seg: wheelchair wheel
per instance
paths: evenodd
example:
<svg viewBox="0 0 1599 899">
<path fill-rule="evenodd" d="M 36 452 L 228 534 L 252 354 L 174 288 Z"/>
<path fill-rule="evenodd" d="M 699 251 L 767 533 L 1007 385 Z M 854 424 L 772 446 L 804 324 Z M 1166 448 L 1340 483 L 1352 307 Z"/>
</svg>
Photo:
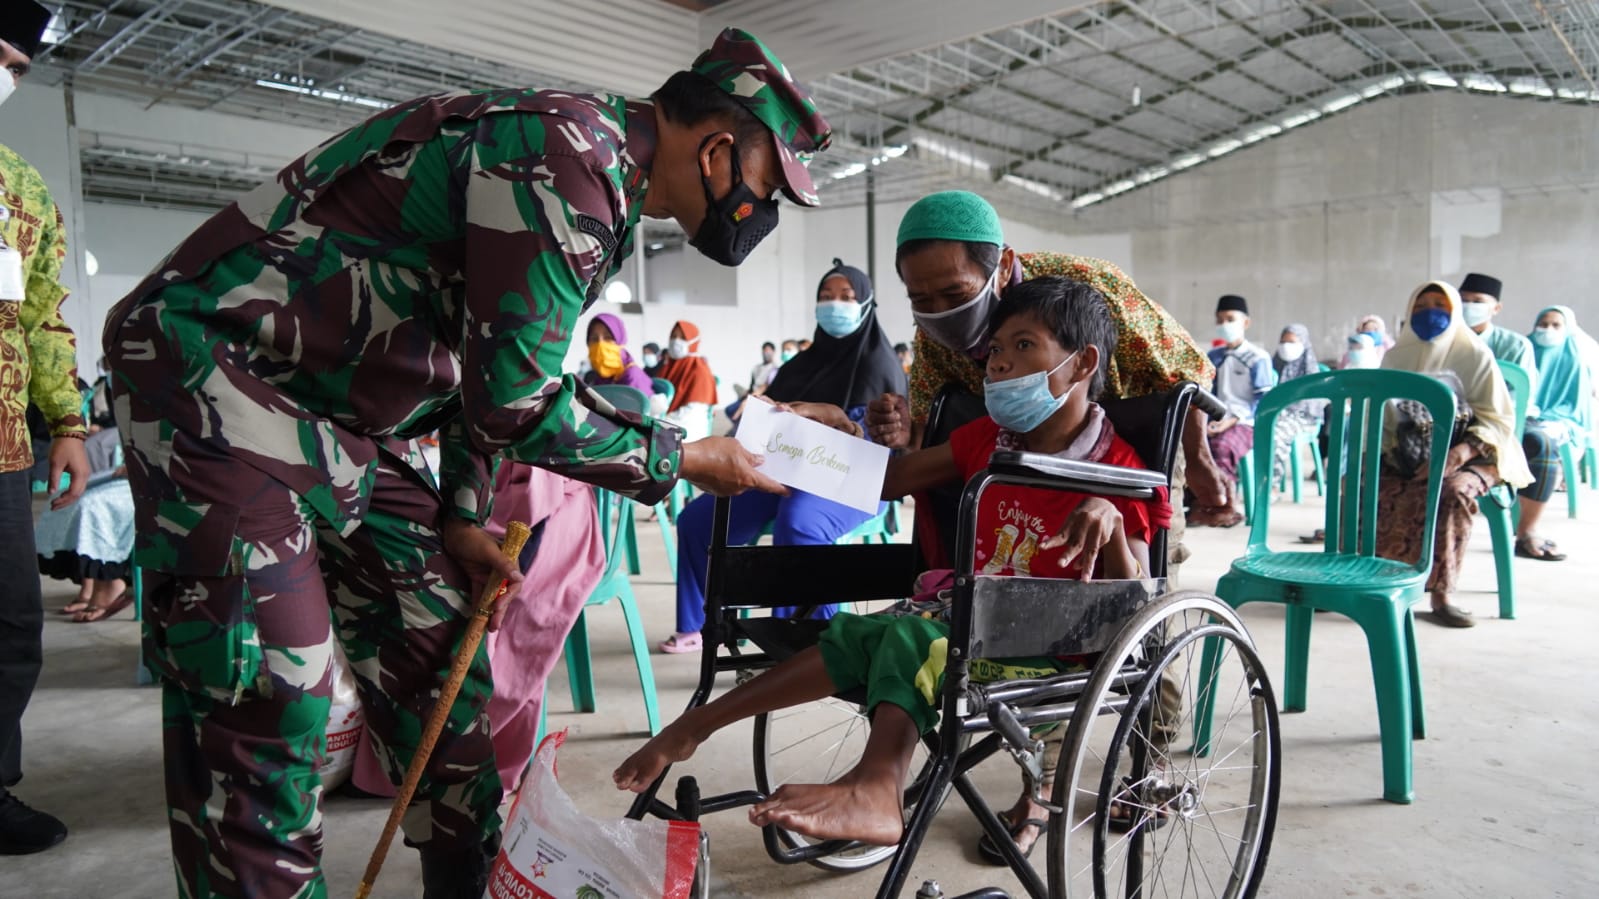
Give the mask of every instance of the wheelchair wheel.
<svg viewBox="0 0 1599 899">
<path fill-rule="evenodd" d="M 870 725 L 862 707 L 835 697 L 818 702 L 757 716 L 754 731 L 754 772 L 758 791 L 769 794 L 785 783 L 830 783 L 854 767 L 864 751 Z M 845 872 L 865 869 L 891 857 L 898 847 L 857 844 L 839 852 L 809 862 L 826 870 Z M 911 770 L 918 772 L 917 779 L 907 789 L 907 811 L 918 801 L 928 754 L 925 745 L 917 744 Z M 776 834 L 787 848 L 797 849 L 814 843 L 811 838 L 779 828 Z"/>
<path fill-rule="evenodd" d="M 1064 809 L 1050 820 L 1047 866 L 1051 897 L 1072 899 L 1132 896 L 1254 897 L 1264 873 L 1274 827 L 1280 782 L 1280 738 L 1275 698 L 1249 634 L 1231 608 L 1210 594 L 1184 590 L 1161 598 L 1130 619 L 1098 662 L 1071 718 L 1057 769 L 1053 802 Z M 1207 646 L 1217 659 L 1210 752 L 1200 755 L 1193 744 L 1195 714 L 1207 692 L 1201 669 Z"/>
</svg>

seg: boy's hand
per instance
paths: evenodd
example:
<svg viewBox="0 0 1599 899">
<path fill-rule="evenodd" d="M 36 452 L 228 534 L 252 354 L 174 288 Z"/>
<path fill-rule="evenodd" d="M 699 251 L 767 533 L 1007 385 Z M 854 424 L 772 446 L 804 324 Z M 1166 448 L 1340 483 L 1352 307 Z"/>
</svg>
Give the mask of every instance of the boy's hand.
<svg viewBox="0 0 1599 899">
<path fill-rule="evenodd" d="M 851 420 L 841 407 L 823 403 L 795 402 L 777 404 L 776 408 L 780 411 L 790 412 L 852 436 L 863 437 L 865 432 L 863 428 Z"/>
<path fill-rule="evenodd" d="M 1109 501 L 1101 497 L 1090 497 L 1082 502 L 1071 514 L 1056 535 L 1046 539 L 1040 545 L 1041 550 L 1065 547 L 1058 564 L 1062 568 L 1068 568 L 1077 560 L 1080 568 L 1080 580 L 1091 580 L 1101 550 L 1112 542 L 1123 538 L 1123 519 L 1119 510 Z"/>
<path fill-rule="evenodd" d="M 1233 416 L 1229 416 L 1221 420 L 1213 422 L 1208 425 L 1208 431 L 1211 436 L 1215 436 L 1223 433 L 1230 429 L 1239 423 L 1239 419 Z"/>
</svg>

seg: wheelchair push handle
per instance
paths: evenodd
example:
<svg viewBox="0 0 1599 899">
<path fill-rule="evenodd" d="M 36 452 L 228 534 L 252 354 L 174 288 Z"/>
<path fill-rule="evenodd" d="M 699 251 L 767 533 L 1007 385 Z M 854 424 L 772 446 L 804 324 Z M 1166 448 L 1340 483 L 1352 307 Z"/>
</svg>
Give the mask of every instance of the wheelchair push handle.
<svg viewBox="0 0 1599 899">
<path fill-rule="evenodd" d="M 1227 416 L 1227 409 L 1218 397 L 1205 389 L 1197 387 L 1193 389 L 1191 404 L 1201 410 L 1212 420 L 1219 420 Z"/>
</svg>

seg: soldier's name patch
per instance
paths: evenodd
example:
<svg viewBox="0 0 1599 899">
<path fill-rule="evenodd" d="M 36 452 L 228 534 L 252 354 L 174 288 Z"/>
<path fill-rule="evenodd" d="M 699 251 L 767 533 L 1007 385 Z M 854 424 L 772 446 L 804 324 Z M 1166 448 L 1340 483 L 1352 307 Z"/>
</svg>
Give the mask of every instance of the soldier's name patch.
<svg viewBox="0 0 1599 899">
<path fill-rule="evenodd" d="M 616 235 L 605 223 L 594 217 L 580 212 L 575 219 L 575 224 L 578 229 L 596 238 L 604 248 L 607 255 L 615 250 L 618 241 Z"/>
</svg>

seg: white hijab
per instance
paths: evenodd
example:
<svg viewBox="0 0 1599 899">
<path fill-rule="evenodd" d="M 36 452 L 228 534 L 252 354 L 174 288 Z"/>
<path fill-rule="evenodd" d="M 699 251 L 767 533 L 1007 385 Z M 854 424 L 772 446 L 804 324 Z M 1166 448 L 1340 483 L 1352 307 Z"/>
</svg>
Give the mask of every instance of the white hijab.
<svg viewBox="0 0 1599 899">
<path fill-rule="evenodd" d="M 1532 476 L 1516 433 L 1514 405 L 1492 350 L 1463 324 L 1460 314 L 1462 301 L 1456 288 L 1442 281 L 1429 281 L 1411 295 L 1405 317 L 1407 321 L 1422 293 L 1439 292 L 1448 298 L 1450 321 L 1444 332 L 1429 341 L 1420 338 L 1408 327 L 1382 359 L 1382 368 L 1430 374 L 1448 370 L 1457 375 L 1474 417 L 1468 432 L 1484 445 L 1494 448 L 1500 479 L 1517 489 L 1532 483 Z"/>
</svg>

